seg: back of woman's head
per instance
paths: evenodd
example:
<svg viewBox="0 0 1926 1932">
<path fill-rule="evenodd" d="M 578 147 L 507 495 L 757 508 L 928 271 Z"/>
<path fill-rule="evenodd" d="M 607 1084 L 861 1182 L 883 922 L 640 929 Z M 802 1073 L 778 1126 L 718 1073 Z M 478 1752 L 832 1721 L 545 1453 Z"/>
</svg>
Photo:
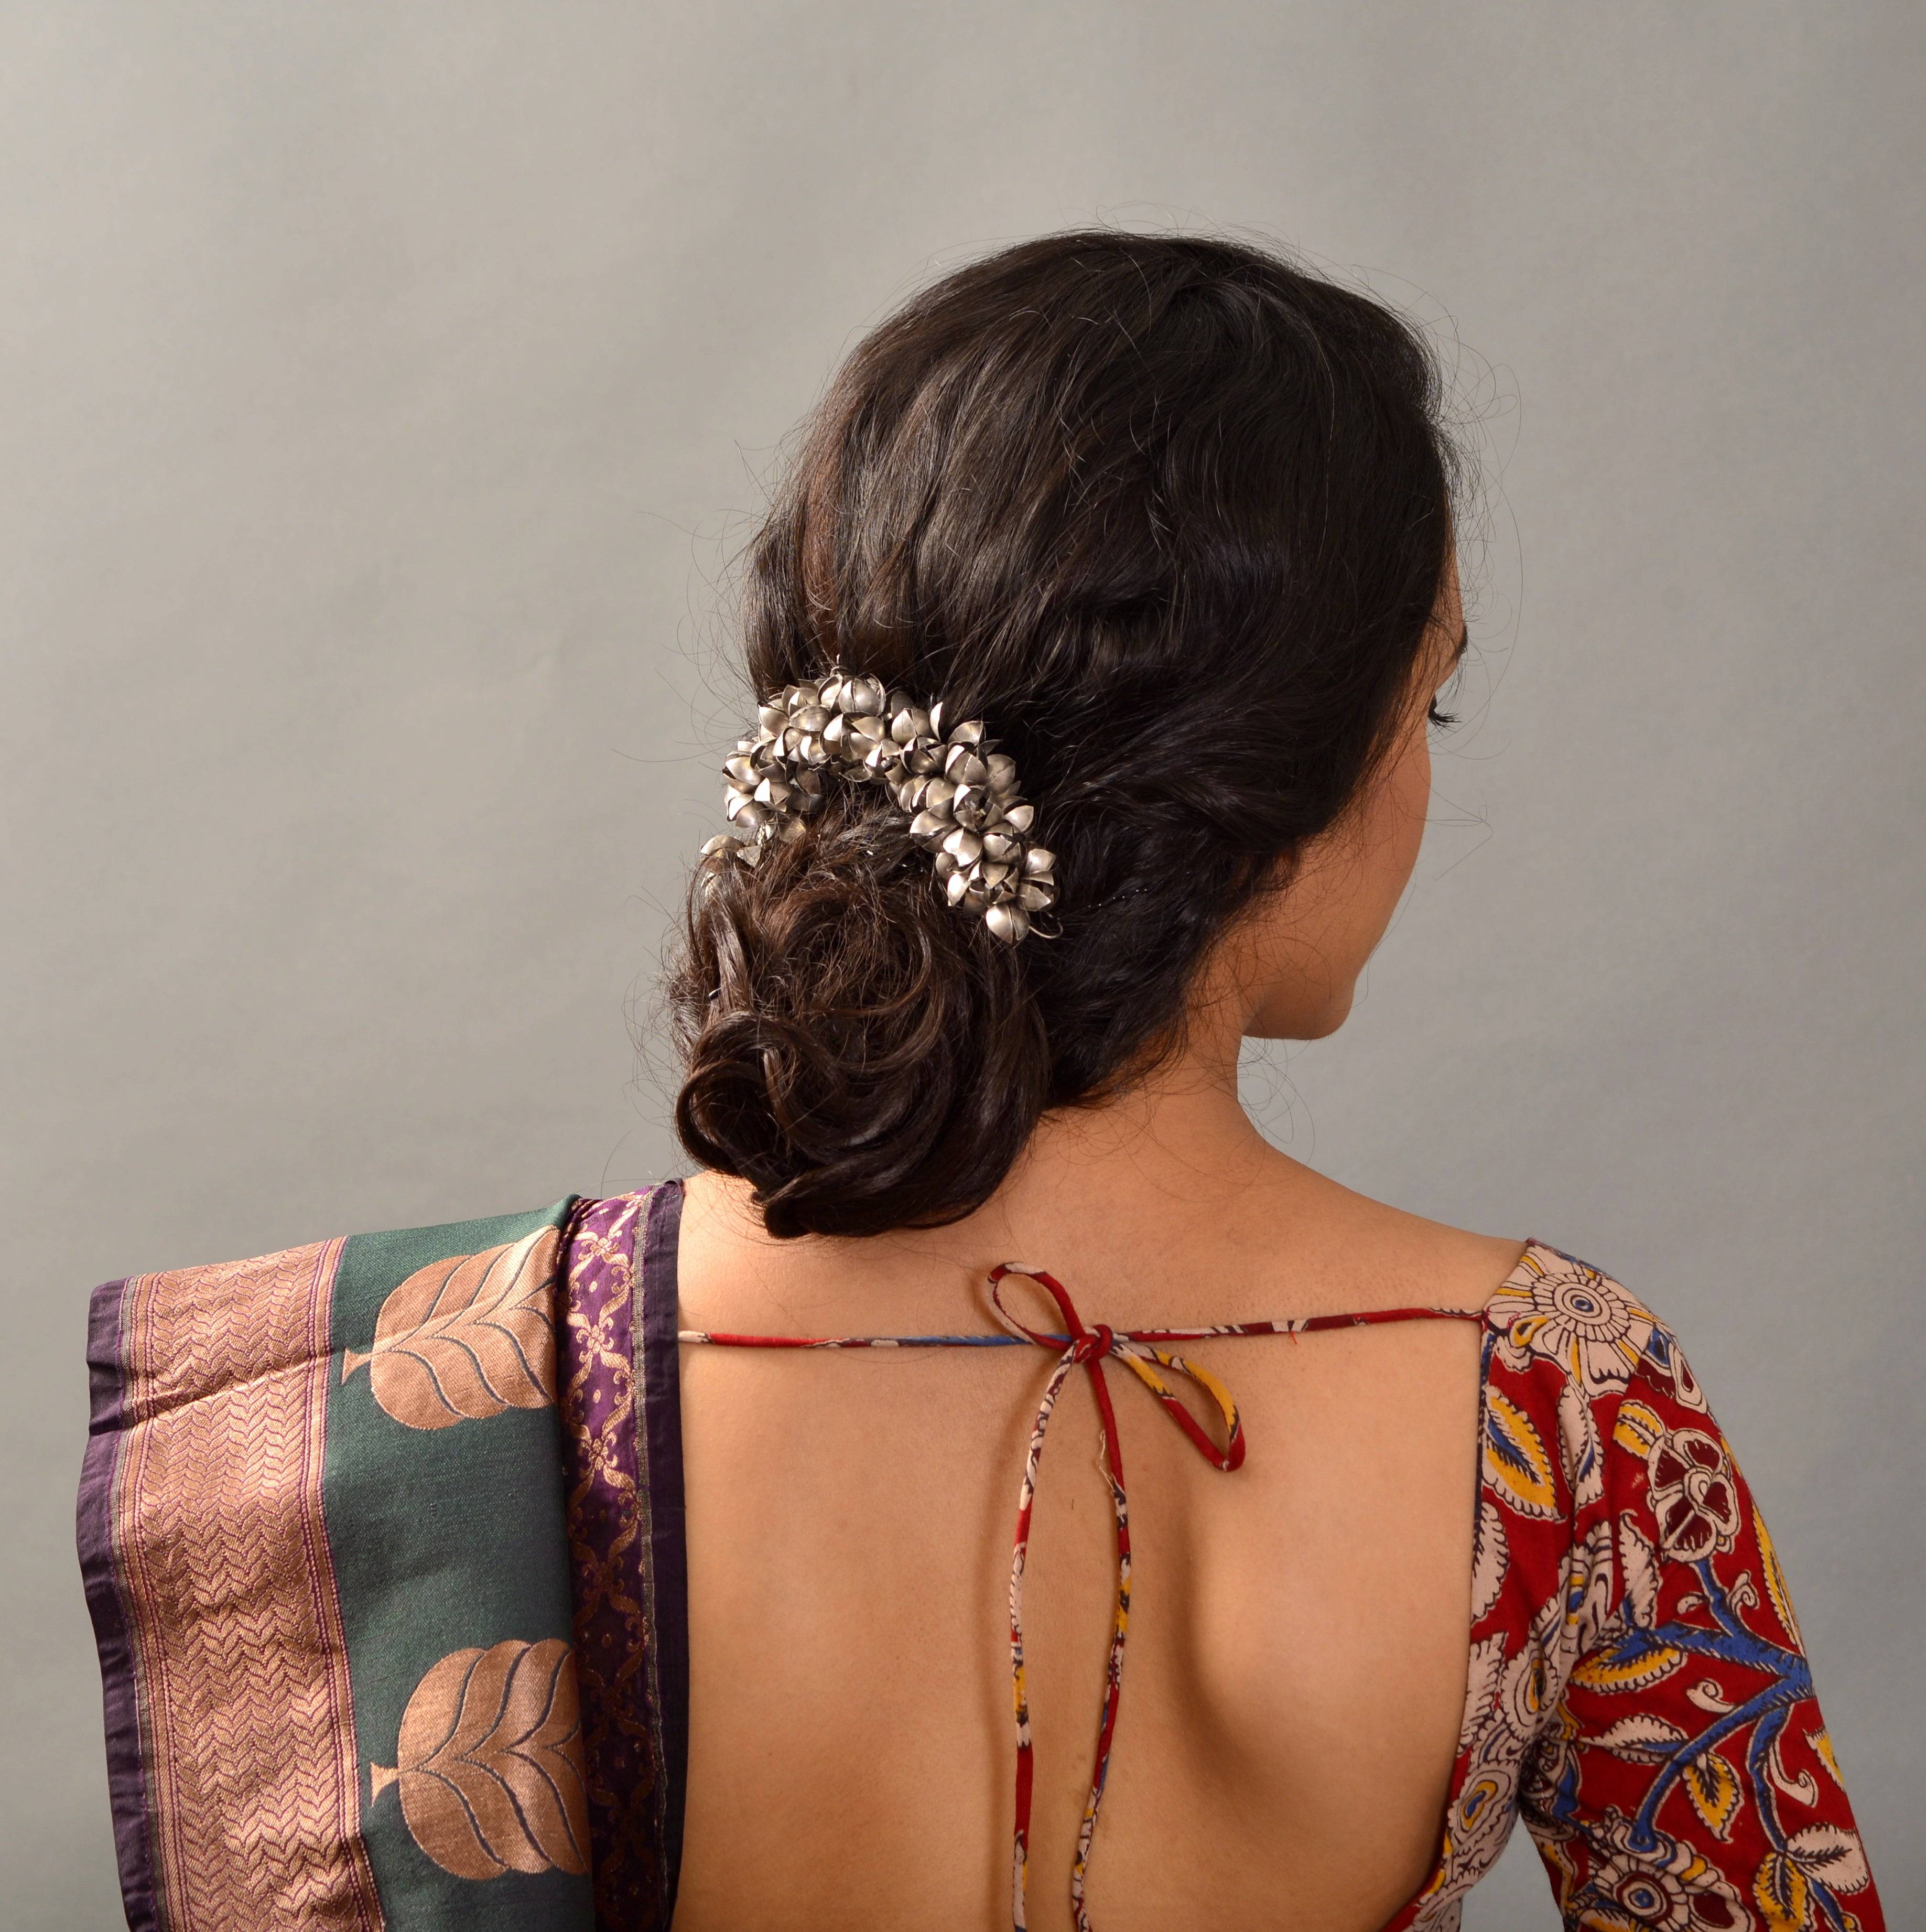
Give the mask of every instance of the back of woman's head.
<svg viewBox="0 0 1926 1932">
<path fill-rule="evenodd" d="M 1043 1111 L 1090 1102 L 1138 1076 L 1180 1038 L 1187 996 L 1214 941 L 1367 784 L 1400 721 L 1448 556 L 1450 462 L 1434 366 L 1420 338 L 1385 308 L 1251 248 L 1214 240 L 1098 232 L 1052 236 L 1011 248 L 941 280 L 873 332 L 850 356 L 811 422 L 751 556 L 747 668 L 759 696 L 841 668 L 985 724 L 1016 766 L 1055 866 L 1060 898 L 1019 945 L 952 908 L 887 787 L 833 784 L 798 839 L 770 846 L 754 867 L 714 857 L 698 870 L 670 998 L 686 1068 L 676 1121 L 695 1160 L 750 1182 L 772 1233 L 865 1234 L 960 1219 L 995 1190 Z"/>
</svg>

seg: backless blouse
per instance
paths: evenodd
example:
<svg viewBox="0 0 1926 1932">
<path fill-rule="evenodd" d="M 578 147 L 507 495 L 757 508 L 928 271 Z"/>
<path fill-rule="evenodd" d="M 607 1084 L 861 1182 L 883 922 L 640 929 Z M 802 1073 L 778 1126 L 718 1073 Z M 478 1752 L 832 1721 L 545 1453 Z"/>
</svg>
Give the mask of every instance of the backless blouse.
<svg viewBox="0 0 1926 1932">
<path fill-rule="evenodd" d="M 679 1368 L 683 1346 L 1045 1346 L 1057 1355 L 1022 1475 L 1012 1580 L 1017 1798 L 1011 1913 L 1023 1924 L 1028 1755 L 1019 1612 L 1029 1506 L 1052 1402 L 1072 1372 L 1090 1376 L 1103 1423 L 1118 1527 L 1119 1599 L 1090 1802 L 1070 1889 L 1078 1921 L 1123 1678 L 1130 1557 L 1118 1438 L 1132 1402 L 1112 1402 L 1106 1363 L 1143 1382 L 1203 1454 L 1232 1470 L 1243 1453 L 1234 1401 L 1168 1345 L 1199 1336 L 1299 1333 L 1390 1319 L 1468 1318 L 1481 1328 L 1478 1502 L 1463 1723 L 1432 1874 L 1384 1932 L 1448 1932 L 1521 1816 L 1537 1844 L 1568 1929 L 1884 1932 L 1882 1916 L 1770 1536 L 1675 1339 L 1630 1294 L 1589 1265 L 1534 1240 L 1487 1306 L 1120 1334 L 1084 1321 L 1054 1282 L 1063 1331 L 920 1337 L 736 1337 L 680 1331 L 676 1298 L 680 1183 L 605 1200 L 568 1199 L 536 1214 L 323 1243 L 248 1262 L 130 1278 L 96 1290 L 89 1340 L 94 1414 L 80 1498 L 80 1552 L 102 1663 L 117 1855 L 132 1932 L 247 1925 L 666 1932 L 674 1912 L 686 1780 L 689 1682 Z M 1215 1405 L 1222 1431 L 1205 1430 L 1172 1390 L 1187 1376 Z"/>
<path fill-rule="evenodd" d="M 1492 1865 L 1521 1816 L 1536 1842 L 1568 1928 L 1882 1928 L 1884 1922 L 1814 1689 L 1782 1571 L 1766 1526 L 1674 1337 L 1618 1284 L 1582 1262 L 1534 1240 L 1481 1316 L 1480 1471 L 1465 1718 L 1433 1872 L 1384 1932 L 1442 1932 L 1458 1924 L 1462 1897 Z M 606 1445 L 579 1461 L 570 1491 L 579 1650 L 586 1657 L 616 1598 L 632 1605 L 612 1654 L 655 1657 L 661 1669 L 634 1672 L 631 1724 L 650 1742 L 652 1788 L 627 1777 L 599 1780 L 608 1840 L 633 1849 L 597 1869 L 607 1924 L 666 1925 L 673 1911 L 686 1761 L 687 1641 L 678 1401 L 680 1348 L 675 1280 L 680 1184 L 586 1208 L 571 1246 L 570 1396 L 584 1405 L 576 1441 Z M 623 1588 L 609 1557 L 632 1493 L 640 1517 L 624 1546 L 654 1570 Z M 638 1418 L 620 1422 L 612 1366 L 632 1349 Z M 1349 1317 L 1240 1331 L 1352 1325 Z M 635 1445 L 633 1490 L 617 1444 Z M 580 1343 L 593 1334 L 600 1373 Z M 1115 1714 L 1106 1706 L 1100 1754 Z"/>
</svg>

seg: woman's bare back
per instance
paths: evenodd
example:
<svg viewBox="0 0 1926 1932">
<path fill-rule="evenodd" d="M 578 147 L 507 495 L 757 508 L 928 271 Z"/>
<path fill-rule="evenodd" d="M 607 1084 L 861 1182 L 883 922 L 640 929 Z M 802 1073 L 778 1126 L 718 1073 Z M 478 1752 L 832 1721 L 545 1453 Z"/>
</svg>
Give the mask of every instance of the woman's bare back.
<svg viewBox="0 0 1926 1932">
<path fill-rule="evenodd" d="M 1188 1922 L 1377 1930 L 1425 1881 L 1434 1862 L 1464 1705 L 1476 1475 L 1477 1331 L 1441 1323 L 1186 1345 L 1235 1393 L 1250 1444 L 1244 1468 L 1227 1474 L 1205 1463 L 1128 1376 L 1113 1376 L 1129 1483 L 1133 1569 L 1126 1685 L 1088 1891 L 1102 1932 Z M 1036 1402 L 1053 1358 L 1030 1349 L 808 1354 L 685 1348 L 682 1355 L 692 1656 L 689 1762 L 678 1927 L 998 1927 L 1009 1923 L 1013 1744 L 1007 1632 L 1008 1561 L 1018 1480 Z M 1405 1305 L 1480 1307 L 1516 1261 L 1520 1244 L 1459 1232 L 1364 1201 L 1268 1150 L 1236 1186 L 1146 1187 L 1136 1208 L 1064 1213 L 1061 1237 L 1019 1257 L 1060 1276 L 1087 1320 L 1120 1328 L 1260 1319 Z M 1102 1700 L 1116 1559 L 1093 1398 L 1079 1376 L 1065 1389 L 1043 1458 L 1025 1586 L 1026 1666 L 1036 1762 L 1028 1922 L 1069 1925 L 1068 1884 Z M 965 1255 L 987 1231 L 970 1226 L 866 1243 L 771 1243 L 742 1213 L 736 1186 L 703 1175 L 688 1190 L 678 1283 L 685 1327 L 774 1334 L 961 1332 L 988 1327 L 982 1276 L 1004 1253 Z"/>
</svg>

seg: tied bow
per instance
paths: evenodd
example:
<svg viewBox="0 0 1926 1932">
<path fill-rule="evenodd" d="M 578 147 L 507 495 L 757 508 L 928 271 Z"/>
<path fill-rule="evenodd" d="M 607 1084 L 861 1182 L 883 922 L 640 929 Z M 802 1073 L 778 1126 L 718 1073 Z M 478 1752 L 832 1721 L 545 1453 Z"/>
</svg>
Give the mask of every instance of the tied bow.
<svg viewBox="0 0 1926 1932">
<path fill-rule="evenodd" d="M 1048 1424 L 1060 1393 L 1073 1370 L 1080 1366 L 1088 1372 L 1100 1418 L 1106 1474 L 1113 1504 L 1118 1582 L 1093 1777 L 1079 1828 L 1069 1890 L 1077 1932 L 1091 1932 L 1085 1904 L 1085 1880 L 1118 1717 L 1128 1624 L 1131 1564 L 1127 1502 L 1118 1424 L 1103 1365 L 1107 1358 L 1120 1360 L 1156 1396 L 1208 1462 L 1227 1473 L 1241 1466 L 1246 1449 L 1236 1405 L 1226 1388 L 1208 1371 L 1155 1346 L 1146 1334 L 1118 1334 L 1106 1324 L 1085 1325 L 1065 1288 L 1048 1273 L 1011 1262 L 994 1268 L 989 1276 L 992 1301 L 999 1317 L 1016 1334 L 1037 1347 L 1061 1352 L 1040 1400 L 1028 1446 L 1018 1501 L 1010 1590 L 1010 1633 L 1017 1749 L 1012 1893 L 1012 1927 L 1020 1932 L 1027 1926 L 1027 1868 L 1034 1784 L 1034 1755 L 1025 1684 L 1022 1619 L 1023 1583 L 1035 1489 Z M 1002 1284 L 1012 1275 L 1034 1280 L 1051 1295 L 1063 1319 L 1065 1333 L 1053 1334 L 1031 1329 L 1012 1314 L 1003 1300 Z M 1189 1379 L 1209 1395 L 1223 1419 L 1226 1444 L 1220 1448 L 1160 1374 L 1160 1368 Z"/>
</svg>

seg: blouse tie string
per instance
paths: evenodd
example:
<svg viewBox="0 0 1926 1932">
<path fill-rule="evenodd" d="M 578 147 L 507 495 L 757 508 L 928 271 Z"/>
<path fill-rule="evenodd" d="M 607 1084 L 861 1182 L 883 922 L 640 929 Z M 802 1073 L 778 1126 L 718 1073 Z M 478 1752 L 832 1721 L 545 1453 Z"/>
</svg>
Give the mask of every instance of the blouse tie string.
<svg viewBox="0 0 1926 1932">
<path fill-rule="evenodd" d="M 1479 1310 L 1419 1306 L 1367 1310 L 1341 1314 L 1185 1328 L 1116 1331 L 1106 1324 L 1086 1325 L 1062 1285 L 1046 1272 L 1010 1262 L 995 1267 L 988 1276 L 992 1305 L 1009 1333 L 886 1336 L 772 1336 L 683 1329 L 680 1342 L 742 1347 L 823 1349 L 1036 1346 L 1057 1354 L 1034 1421 L 1019 1492 L 1010 1588 L 1010 1628 L 1017 1746 L 1012 1896 L 1012 1932 L 1025 1932 L 1028 1846 L 1033 1802 L 1034 1760 L 1024 1676 L 1022 1616 L 1023 1579 L 1036 1479 L 1048 1424 L 1063 1387 L 1076 1367 L 1085 1369 L 1100 1413 L 1105 1473 L 1112 1498 L 1118 1558 L 1118 1587 L 1093 1775 L 1080 1826 L 1069 1891 L 1077 1932 L 1092 1932 L 1084 1903 L 1085 1879 L 1117 1723 L 1128 1620 L 1131 1567 L 1127 1504 L 1118 1425 L 1103 1364 L 1118 1359 L 1146 1386 L 1208 1464 L 1228 1473 L 1242 1466 L 1246 1448 L 1237 1406 L 1227 1390 L 1210 1372 L 1157 1345 L 1176 1341 L 1308 1333 L 1425 1319 L 1484 1320 Z M 1013 1276 L 1034 1280 L 1051 1296 L 1064 1324 L 1062 1334 L 1030 1328 L 1012 1314 L 1002 1298 L 1002 1283 Z M 1159 1371 L 1189 1381 L 1208 1396 L 1222 1418 L 1225 1434 L 1221 1449 Z"/>
<path fill-rule="evenodd" d="M 1026 1689 L 1022 1618 L 1023 1586 L 1035 1490 L 1047 1427 L 1059 1394 L 1072 1371 L 1080 1365 L 1087 1371 L 1100 1418 L 1104 1465 L 1114 1510 L 1118 1580 L 1103 1700 L 1091 1780 L 1081 1820 L 1070 1882 L 1070 1901 L 1077 1932 L 1091 1932 L 1085 1904 L 1085 1877 L 1104 1790 L 1119 1707 L 1129 1617 L 1131 1561 L 1127 1500 L 1118 1424 L 1103 1365 L 1107 1357 L 1120 1359 L 1155 1395 L 1208 1462 L 1227 1473 L 1242 1466 L 1246 1448 L 1235 1402 L 1223 1384 L 1207 1371 L 1132 1335 L 1119 1335 L 1106 1324 L 1087 1328 L 1064 1286 L 1046 1271 L 1005 1262 L 989 1274 L 991 1298 L 998 1314 L 1013 1331 L 1036 1346 L 1061 1352 L 1044 1388 L 1031 1432 L 1019 1491 L 1010 1588 L 1010 1636 L 1016 1739 L 1012 1910 L 1015 1932 L 1027 1927 L 1027 1874 L 1034 1784 L 1034 1752 Z M 1002 1283 L 1012 1274 L 1034 1280 L 1049 1294 L 1062 1316 L 1066 1333 L 1053 1334 L 1031 1329 L 1012 1315 L 1003 1299 Z M 1221 1450 L 1156 1371 L 1159 1366 L 1192 1381 L 1211 1397 L 1223 1420 L 1226 1438 Z"/>
</svg>

